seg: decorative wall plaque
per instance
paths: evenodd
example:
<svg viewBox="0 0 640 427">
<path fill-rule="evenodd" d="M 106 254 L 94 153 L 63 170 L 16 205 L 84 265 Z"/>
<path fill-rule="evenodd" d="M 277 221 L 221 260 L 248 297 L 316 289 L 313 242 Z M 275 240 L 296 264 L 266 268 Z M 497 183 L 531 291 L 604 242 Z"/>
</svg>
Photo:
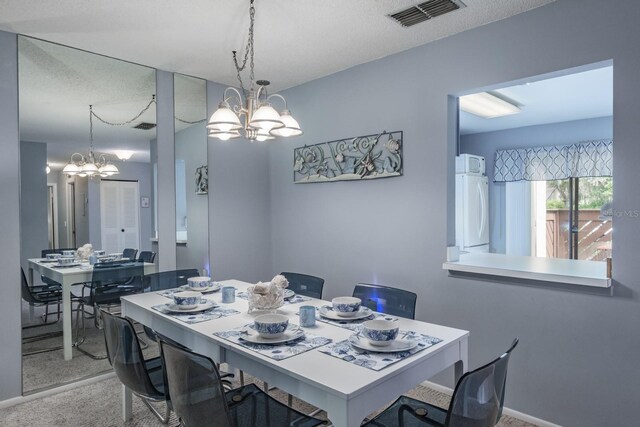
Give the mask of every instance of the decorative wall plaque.
<svg viewBox="0 0 640 427">
<path fill-rule="evenodd" d="M 371 179 L 401 176 L 403 171 L 402 158 L 402 131 L 388 132 L 384 131 L 380 134 L 363 136 L 326 142 L 294 149 L 294 183 L 308 183 Z"/>
<path fill-rule="evenodd" d="M 195 177 L 196 189 L 196 194 L 203 195 L 208 194 L 208 166 L 201 166 L 196 169 Z"/>
</svg>

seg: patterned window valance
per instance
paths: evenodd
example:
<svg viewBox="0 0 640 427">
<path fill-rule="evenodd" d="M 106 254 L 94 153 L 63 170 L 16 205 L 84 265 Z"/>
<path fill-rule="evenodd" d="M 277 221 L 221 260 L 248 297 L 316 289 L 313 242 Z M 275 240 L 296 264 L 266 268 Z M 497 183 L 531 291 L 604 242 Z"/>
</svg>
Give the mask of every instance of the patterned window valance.
<svg viewBox="0 0 640 427">
<path fill-rule="evenodd" d="M 494 182 L 529 181 L 535 181 L 565 179 L 571 177 L 595 177 L 612 176 L 613 167 L 612 162 L 613 141 L 609 140 L 589 141 L 569 145 L 537 147 L 518 149 L 500 150 L 496 151 L 494 166 Z"/>
</svg>

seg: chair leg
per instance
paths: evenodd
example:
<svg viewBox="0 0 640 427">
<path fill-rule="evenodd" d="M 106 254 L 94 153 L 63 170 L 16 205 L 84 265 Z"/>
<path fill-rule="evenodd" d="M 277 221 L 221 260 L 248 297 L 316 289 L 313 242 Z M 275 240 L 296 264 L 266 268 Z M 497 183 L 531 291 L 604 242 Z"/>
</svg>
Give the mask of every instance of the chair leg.
<svg viewBox="0 0 640 427">
<path fill-rule="evenodd" d="M 102 360 L 107 358 L 107 355 L 96 355 L 80 347 L 84 342 L 86 338 L 85 320 L 84 311 L 84 304 L 81 302 L 77 309 L 76 332 L 75 343 L 74 341 L 73 346 L 79 351 L 94 360 Z M 79 326 L 80 316 L 82 319 L 83 331 L 83 335 L 81 339 L 79 337 Z M 98 318 L 97 317 L 97 312 L 94 307 L 94 317 Z"/>
<path fill-rule="evenodd" d="M 153 407 L 147 399 L 143 397 L 141 397 L 141 398 L 143 402 L 155 416 L 159 419 L 162 424 L 167 424 L 169 420 L 171 411 L 168 405 L 166 405 L 166 407 L 165 414 L 163 415 L 154 407 Z"/>
</svg>

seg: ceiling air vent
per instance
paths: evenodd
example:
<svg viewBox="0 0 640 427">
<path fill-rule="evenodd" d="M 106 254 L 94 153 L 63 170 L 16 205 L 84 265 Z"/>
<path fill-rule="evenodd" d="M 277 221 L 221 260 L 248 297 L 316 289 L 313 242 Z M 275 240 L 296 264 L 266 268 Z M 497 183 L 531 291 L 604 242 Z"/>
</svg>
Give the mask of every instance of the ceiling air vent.
<svg viewBox="0 0 640 427">
<path fill-rule="evenodd" d="M 145 122 L 142 122 L 132 128 L 136 129 L 145 130 L 149 130 L 155 128 L 157 124 Z"/>
<path fill-rule="evenodd" d="M 441 15 L 466 7 L 460 0 L 430 0 L 389 15 L 388 16 L 404 27 L 409 27 Z"/>
</svg>

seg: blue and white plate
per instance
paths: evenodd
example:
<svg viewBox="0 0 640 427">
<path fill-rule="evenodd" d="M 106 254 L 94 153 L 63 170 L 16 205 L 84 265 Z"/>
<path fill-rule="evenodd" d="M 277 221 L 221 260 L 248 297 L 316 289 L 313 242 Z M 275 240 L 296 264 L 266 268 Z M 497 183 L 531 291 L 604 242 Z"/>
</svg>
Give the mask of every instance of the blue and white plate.
<svg viewBox="0 0 640 427">
<path fill-rule="evenodd" d="M 373 352 L 390 353 L 409 351 L 418 345 L 419 341 L 415 339 L 396 339 L 386 346 L 377 346 L 371 345 L 367 339 L 357 333 L 349 337 L 349 343 L 353 346 L 359 349 Z"/>
<path fill-rule="evenodd" d="M 288 289 L 284 289 L 283 299 L 289 299 L 295 296 L 295 292 L 292 290 Z"/>
<path fill-rule="evenodd" d="M 202 298 L 200 303 L 197 307 L 190 309 L 182 309 L 174 303 L 167 303 L 165 306 L 168 311 L 175 313 L 194 313 L 208 310 L 217 306 L 215 301 L 203 298 Z"/>
<path fill-rule="evenodd" d="M 304 330 L 296 326 L 291 325 L 280 337 L 273 339 L 264 338 L 259 335 L 257 331 L 249 327 L 245 328 L 240 335 L 239 338 L 245 341 L 256 344 L 281 344 L 296 340 L 304 337 Z"/>
<path fill-rule="evenodd" d="M 184 290 L 185 289 L 193 291 L 197 291 L 203 293 L 209 293 L 219 291 L 221 288 L 220 283 L 216 282 L 210 282 L 210 285 L 207 287 L 193 288 L 188 285 L 181 286 Z"/>
<path fill-rule="evenodd" d="M 373 314 L 372 310 L 367 307 L 361 306 L 358 312 L 352 315 L 348 316 L 341 315 L 334 311 L 331 306 L 323 306 L 319 308 L 319 312 L 320 316 L 330 319 L 334 320 L 345 321 L 350 321 L 362 319 L 370 316 Z"/>
</svg>

